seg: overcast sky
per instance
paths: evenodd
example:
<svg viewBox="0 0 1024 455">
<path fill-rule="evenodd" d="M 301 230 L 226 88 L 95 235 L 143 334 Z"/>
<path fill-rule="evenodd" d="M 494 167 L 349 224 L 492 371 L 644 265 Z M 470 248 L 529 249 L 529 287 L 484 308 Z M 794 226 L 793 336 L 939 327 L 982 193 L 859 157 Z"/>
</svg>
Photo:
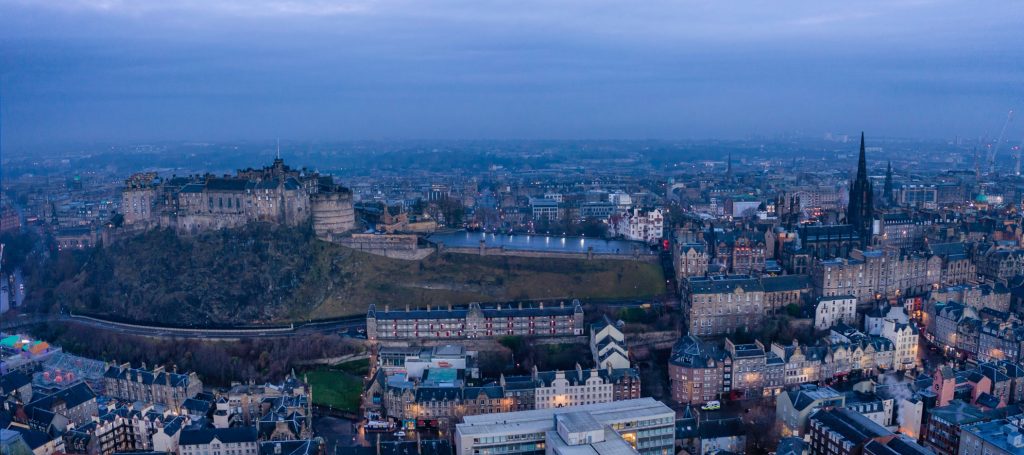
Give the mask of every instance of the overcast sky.
<svg viewBox="0 0 1024 455">
<path fill-rule="evenodd" d="M 464 0 L 359 1 L 327 0 L 0 0 L 0 67 L 4 144 L 13 147 L 74 141 L 219 140 L 288 138 L 294 140 L 398 139 L 471 139 L 734 138 L 754 134 L 848 132 L 864 130 L 879 136 L 938 137 L 997 135 L 1009 108 L 1024 109 L 1024 3 L 1017 1 L 914 0 L 844 1 L 686 1 L 521 0 L 496 2 Z M 1024 136 L 1024 114 L 1012 124 L 1008 136 Z"/>
</svg>

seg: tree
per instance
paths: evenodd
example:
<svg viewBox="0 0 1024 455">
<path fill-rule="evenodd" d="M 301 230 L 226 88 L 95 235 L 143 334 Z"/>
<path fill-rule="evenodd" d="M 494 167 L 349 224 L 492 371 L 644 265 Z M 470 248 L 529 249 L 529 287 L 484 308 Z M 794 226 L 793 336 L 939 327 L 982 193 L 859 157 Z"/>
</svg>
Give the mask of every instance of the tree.
<svg viewBox="0 0 1024 455">
<path fill-rule="evenodd" d="M 799 318 L 801 315 L 801 306 L 795 303 L 789 303 L 785 308 L 788 315 L 794 318 Z"/>
</svg>

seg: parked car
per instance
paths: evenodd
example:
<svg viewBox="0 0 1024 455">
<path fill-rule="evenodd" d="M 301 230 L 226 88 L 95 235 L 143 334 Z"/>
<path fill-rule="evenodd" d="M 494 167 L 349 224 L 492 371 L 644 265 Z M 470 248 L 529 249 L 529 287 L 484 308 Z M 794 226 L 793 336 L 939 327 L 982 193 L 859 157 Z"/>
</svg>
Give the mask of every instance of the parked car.
<svg viewBox="0 0 1024 455">
<path fill-rule="evenodd" d="M 717 410 L 721 409 L 721 405 L 720 401 L 716 400 L 713 400 L 708 402 L 701 406 L 701 409 L 706 411 Z"/>
</svg>

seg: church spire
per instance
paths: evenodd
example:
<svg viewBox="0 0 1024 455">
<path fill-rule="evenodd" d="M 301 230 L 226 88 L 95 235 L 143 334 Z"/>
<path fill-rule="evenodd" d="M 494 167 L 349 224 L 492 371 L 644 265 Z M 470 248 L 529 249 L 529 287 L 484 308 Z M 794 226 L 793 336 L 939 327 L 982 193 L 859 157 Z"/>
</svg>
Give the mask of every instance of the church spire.
<svg viewBox="0 0 1024 455">
<path fill-rule="evenodd" d="M 856 177 L 851 183 L 849 190 L 847 213 L 847 223 L 852 225 L 861 238 L 861 247 L 867 247 L 871 242 L 873 217 L 873 190 L 866 170 L 866 149 L 863 131 L 861 135 L 860 152 Z"/>
<path fill-rule="evenodd" d="M 731 149 L 728 154 L 727 163 L 727 179 L 731 181 L 733 178 L 732 160 L 731 153 Z"/>
<path fill-rule="evenodd" d="M 883 192 L 883 197 L 888 205 L 892 205 L 894 201 L 893 186 L 893 178 L 891 162 L 890 160 L 887 164 L 887 168 L 885 178 Z"/>
<path fill-rule="evenodd" d="M 863 130 L 861 134 L 860 145 L 860 149 L 858 165 L 858 171 L 857 178 L 860 179 L 863 175 L 865 179 L 867 175 L 866 166 L 865 138 Z"/>
</svg>

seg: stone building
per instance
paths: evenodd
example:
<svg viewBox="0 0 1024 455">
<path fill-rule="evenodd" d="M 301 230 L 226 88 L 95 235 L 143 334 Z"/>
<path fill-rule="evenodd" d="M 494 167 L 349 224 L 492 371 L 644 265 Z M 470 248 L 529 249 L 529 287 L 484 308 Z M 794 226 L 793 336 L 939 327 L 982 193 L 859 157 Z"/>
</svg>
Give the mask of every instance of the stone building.
<svg viewBox="0 0 1024 455">
<path fill-rule="evenodd" d="M 682 404 L 700 404 L 723 398 L 722 394 L 731 391 L 731 382 L 732 360 L 725 351 L 718 349 L 691 335 L 682 337 L 673 347 L 668 366 L 672 400 Z M 727 371 L 730 379 L 726 381 Z"/>
<path fill-rule="evenodd" d="M 712 336 L 729 334 L 740 328 L 751 329 L 761 322 L 767 313 L 764 303 L 764 290 L 760 281 L 748 275 L 731 276 L 694 277 L 687 279 L 684 285 L 684 291 L 689 317 L 689 334 L 703 336 Z"/>
<path fill-rule="evenodd" d="M 190 234 L 212 229 L 233 228 L 257 221 L 296 226 L 314 219 L 314 227 L 322 238 L 354 228 L 354 215 L 350 192 L 335 185 L 332 179 L 304 169 L 292 169 L 277 157 L 270 166 L 258 169 L 241 169 L 233 176 L 219 176 L 208 175 L 159 179 L 154 173 L 135 174 L 126 180 L 122 195 L 122 210 L 125 226 L 130 229 L 146 229 L 159 226 Z M 326 193 L 321 196 L 315 196 L 322 190 Z"/>
<path fill-rule="evenodd" d="M 949 286 L 963 284 L 973 282 L 977 280 L 977 267 L 971 259 L 967 245 L 961 242 L 954 243 L 936 243 L 928 245 L 928 253 L 934 256 L 938 256 L 942 260 L 941 285 Z"/>
<path fill-rule="evenodd" d="M 1024 249 L 1004 249 L 990 248 L 975 258 L 977 266 L 977 272 L 982 275 L 994 280 L 1007 280 L 1016 276 L 1024 274 Z"/>
<path fill-rule="evenodd" d="M 861 303 L 869 302 L 881 296 L 892 296 L 921 294 L 937 286 L 941 278 L 942 261 L 937 255 L 932 257 L 879 250 L 853 250 L 850 259 L 840 259 L 820 260 L 815 262 L 811 272 L 816 295 L 823 296 L 852 295 Z"/>
<path fill-rule="evenodd" d="M 434 339 L 464 339 L 493 338 L 510 335 L 521 336 L 554 337 L 577 336 L 584 334 L 584 318 L 582 306 L 577 299 L 570 304 L 560 303 L 556 305 L 540 303 L 528 305 L 498 304 L 492 307 L 474 303 L 465 308 L 430 309 L 432 308 L 412 310 L 407 307 L 404 311 L 392 311 L 387 307 L 381 312 L 371 303 L 367 316 L 367 336 L 370 341 L 418 341 L 425 338 Z"/>
<path fill-rule="evenodd" d="M 103 377 L 105 394 L 111 397 L 124 400 L 139 401 L 145 403 L 161 404 L 176 410 L 180 409 L 185 400 L 194 397 L 203 390 L 203 384 L 195 373 L 180 374 L 175 372 L 168 372 L 161 366 L 151 370 L 146 369 L 144 364 L 141 368 L 132 368 L 128 363 L 117 366 L 109 366 Z"/>
<path fill-rule="evenodd" d="M 673 249 L 673 256 L 677 282 L 682 282 L 685 278 L 703 276 L 708 273 L 709 257 L 706 245 L 702 242 L 690 242 L 686 243 L 677 243 Z"/>
<path fill-rule="evenodd" d="M 764 276 L 760 278 L 764 293 L 764 303 L 765 311 L 769 314 L 773 314 L 785 309 L 789 304 L 803 305 L 814 291 L 809 275 L 792 275 Z"/>
<path fill-rule="evenodd" d="M 857 314 L 856 312 L 857 300 L 854 296 L 827 296 L 818 298 L 814 308 L 814 328 L 820 331 L 827 330 L 837 323 L 841 322 L 853 325 L 857 323 Z"/>
</svg>

